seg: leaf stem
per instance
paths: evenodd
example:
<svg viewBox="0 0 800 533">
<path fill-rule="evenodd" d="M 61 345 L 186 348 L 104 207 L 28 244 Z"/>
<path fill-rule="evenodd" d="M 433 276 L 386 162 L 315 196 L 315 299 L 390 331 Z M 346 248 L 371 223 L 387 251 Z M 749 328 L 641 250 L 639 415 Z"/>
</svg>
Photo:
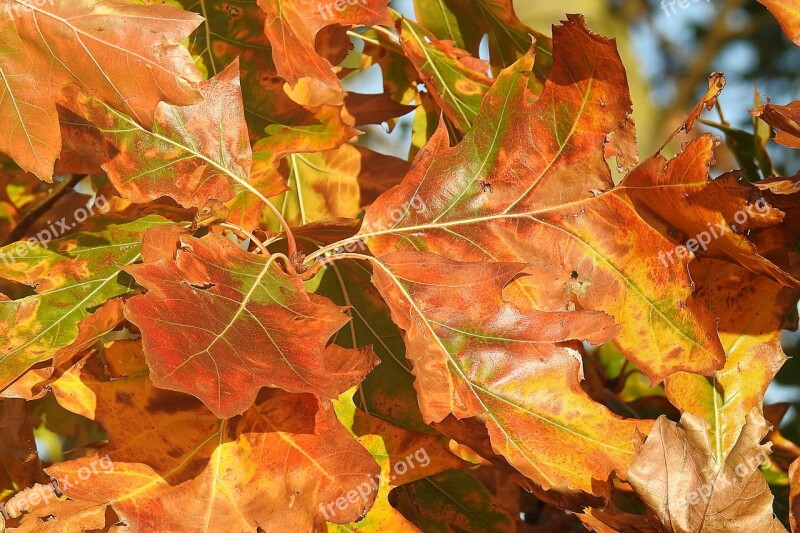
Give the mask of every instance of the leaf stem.
<svg viewBox="0 0 800 533">
<path fill-rule="evenodd" d="M 260 251 L 266 255 L 272 255 L 267 248 L 265 244 L 261 241 L 252 233 L 237 225 L 232 223 L 225 222 L 218 225 L 221 227 L 223 227 L 251 240 L 258 247 Z"/>
<path fill-rule="evenodd" d="M 383 266 L 375 257 L 356 253 L 343 253 L 327 257 L 324 259 L 317 262 L 305 272 L 300 275 L 303 280 L 308 280 L 312 278 L 326 265 L 338 260 L 350 259 L 359 260 L 365 260 Z"/>
<path fill-rule="evenodd" d="M 296 275 L 297 273 L 294 263 L 285 254 L 279 253 L 271 253 L 263 242 L 252 233 L 237 225 L 225 222 L 218 225 L 232 231 L 251 240 L 264 255 L 275 259 L 279 259 L 283 261 L 289 274 Z"/>
<path fill-rule="evenodd" d="M 304 262 L 307 263 L 331 251 L 341 248 L 345 245 L 361 241 L 372 234 L 366 235 L 359 234 L 333 243 L 317 250 L 306 257 Z M 342 254 L 336 254 L 337 256 Z"/>
<path fill-rule="evenodd" d="M 248 182 L 242 181 L 239 183 L 246 188 L 250 192 L 258 197 L 270 209 L 281 225 L 287 238 L 288 256 L 293 262 L 297 257 L 297 246 L 295 238 L 288 223 L 286 221 L 278 209 L 257 189 Z"/>
</svg>

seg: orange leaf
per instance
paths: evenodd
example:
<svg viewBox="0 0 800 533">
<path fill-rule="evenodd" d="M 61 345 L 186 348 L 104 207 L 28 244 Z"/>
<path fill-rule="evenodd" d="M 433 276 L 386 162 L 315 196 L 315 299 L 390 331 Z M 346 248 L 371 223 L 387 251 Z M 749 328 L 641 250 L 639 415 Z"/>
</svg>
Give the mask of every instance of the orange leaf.
<svg viewBox="0 0 800 533">
<path fill-rule="evenodd" d="M 125 316 L 141 329 L 147 358 L 156 386 L 188 393 L 200 398 L 214 413 L 223 418 L 241 414 L 253 404 L 260 388 L 267 386 L 294 392 L 307 392 L 333 398 L 359 382 L 377 362 L 371 349 L 349 350 L 334 345 L 325 348 L 329 338 L 347 322 L 342 308 L 319 296 L 307 295 L 299 277 L 286 274 L 275 263 L 276 259 L 247 253 L 224 237 L 211 234 L 199 239 L 183 235 L 175 259 L 166 259 L 125 268 L 149 293 L 128 300 Z M 213 319 L 206 313 L 213 309 Z"/>
</svg>

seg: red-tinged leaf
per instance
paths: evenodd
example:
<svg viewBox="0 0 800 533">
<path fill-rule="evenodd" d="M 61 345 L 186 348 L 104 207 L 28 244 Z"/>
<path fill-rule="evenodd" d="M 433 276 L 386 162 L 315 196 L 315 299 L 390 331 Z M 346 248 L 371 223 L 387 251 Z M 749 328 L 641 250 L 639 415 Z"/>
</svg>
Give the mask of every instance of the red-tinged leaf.
<svg viewBox="0 0 800 533">
<path fill-rule="evenodd" d="M 649 431 L 649 421 L 625 421 L 591 399 L 581 388 L 582 370 L 578 352 L 558 344 L 575 338 L 598 344 L 614 335 L 617 329 L 607 315 L 594 312 L 547 313 L 520 308 L 503 301 L 502 290 L 525 266 L 507 263 L 456 263 L 434 255 L 400 251 L 380 258 L 380 267 L 375 269 L 374 282 L 392 310 L 392 318 L 406 333 L 407 354 L 413 365 L 422 414 L 427 422 L 439 422 L 452 413 L 458 418 L 479 417 L 486 423 L 494 450 L 504 456 L 512 465 L 543 488 L 600 495 L 608 492 L 607 481 L 613 470 L 623 476 L 633 453 L 635 430 Z M 561 453 L 565 446 L 580 453 L 565 455 Z"/>
<path fill-rule="evenodd" d="M 759 254 L 756 246 L 749 241 L 743 231 L 754 228 L 775 226 L 783 220 L 783 212 L 771 207 L 754 186 L 740 181 L 738 173 L 729 173 L 710 182 L 707 169 L 713 164 L 714 139 L 709 135 L 704 135 L 690 143 L 680 156 L 668 161 L 658 154 L 635 168 L 615 190 L 624 194 L 645 221 L 664 235 L 669 235 L 697 255 L 720 258 L 742 266 L 753 272 L 762 274 L 788 286 L 800 285 L 795 278 Z M 678 248 L 659 258 L 664 266 L 674 264 Z"/>
<path fill-rule="evenodd" d="M 154 383 L 159 387 L 189 393 L 199 398 L 217 415 L 224 418 L 243 413 L 253 404 L 260 389 L 267 386 L 294 392 L 307 392 L 333 398 L 362 380 L 375 364 L 375 356 L 370 349 L 352 350 L 326 345 L 331 336 L 348 321 L 341 308 L 322 297 L 307 295 L 299 277 L 286 274 L 277 266 L 275 258 L 247 253 L 225 238 L 217 235 L 208 235 L 202 238 L 181 237 L 177 257 L 125 268 L 149 293 L 128 300 L 126 315 L 142 332 L 144 347 Z M 206 313 L 214 308 L 213 321 Z"/>
<path fill-rule="evenodd" d="M 770 447 L 759 443 L 767 432 L 766 423 L 757 410 L 753 410 L 727 459 L 722 464 L 715 461 L 707 434 L 707 423 L 686 412 L 677 424 L 661 416 L 647 439 L 638 451 L 629 471 L 629 481 L 642 499 L 658 517 L 667 532 L 686 533 L 738 530 L 771 533 L 786 532 L 772 511 L 773 497 L 765 479 L 758 466 L 769 457 Z"/>
<path fill-rule="evenodd" d="M 319 110 L 293 101 L 284 89 L 285 81 L 278 73 L 272 59 L 272 48 L 264 32 L 266 15 L 253 1 L 237 0 L 218 2 L 183 0 L 183 5 L 188 10 L 192 10 L 205 18 L 206 22 L 196 30 L 189 50 L 200 57 L 210 76 L 215 76 L 236 60 L 240 60 L 244 108 L 252 141 L 257 141 L 267 135 L 275 135 L 282 130 L 286 133 L 293 133 L 297 143 L 305 143 L 306 137 L 313 138 L 324 122 L 320 123 Z M 322 148 L 334 149 L 342 142 Z"/>
<path fill-rule="evenodd" d="M 332 70 L 332 65 L 315 50 L 316 35 L 326 26 L 337 25 L 382 25 L 389 26 L 393 23 L 387 7 L 388 0 L 349 0 L 344 2 L 321 3 L 314 0 L 258 0 L 258 4 L 267 16 L 264 30 L 273 48 L 273 59 L 279 75 L 294 87 L 301 78 L 310 77 L 331 88 L 338 89 L 338 80 Z"/>
<path fill-rule="evenodd" d="M 152 123 L 157 104 L 163 100 L 179 105 L 188 105 L 200 98 L 192 84 L 202 79 L 188 51 L 179 43 L 201 22 L 201 18 L 166 5 L 143 6 L 120 0 L 56 0 L 30 3 L 17 0 L 3 0 L 0 4 L 0 39 L 4 44 L 4 52 L 0 61 L 0 117 L 6 126 L 0 134 L 0 151 L 7 153 L 24 169 L 50 182 L 54 163 L 61 149 L 56 102 L 60 89 L 73 83 L 116 109 L 132 116 L 136 122 L 148 126 Z"/>
<path fill-rule="evenodd" d="M 797 45 L 800 46 L 800 0 L 758 0 L 762 5 L 766 6 L 773 15 L 778 21 L 785 34 Z"/>
<path fill-rule="evenodd" d="M 0 249 L 5 264 L 0 274 L 4 278 L 36 288 L 34 294 L 15 300 L 0 301 L 0 389 L 4 389 L 32 366 L 58 356 L 60 350 L 73 344 L 81 335 L 79 324 L 109 299 L 128 294 L 133 290 L 132 280 L 122 272 L 122 266 L 139 261 L 142 237 L 149 228 L 171 224 L 165 218 L 150 216 L 132 222 L 122 223 L 112 218 L 98 219 L 87 230 L 67 235 L 48 242 L 21 242 Z"/>
<path fill-rule="evenodd" d="M 526 261 L 536 283 L 527 296 L 539 306 L 553 311 L 578 306 L 612 313 L 623 328 L 615 343 L 654 382 L 682 369 L 708 375 L 723 365 L 723 353 L 716 335 L 716 320 L 692 298 L 692 283 L 686 271 L 688 257 L 666 266 L 657 258 L 675 250 L 675 241 L 644 221 L 623 189 L 594 196 L 614 186 L 604 156 L 609 142 L 616 143 L 616 153 L 632 153 L 625 148 L 634 142 L 624 72 L 612 42 L 589 32 L 576 17 L 555 30 L 555 61 L 551 78 L 538 101 L 530 104 L 524 78 L 530 66 L 530 57 L 503 73 L 489 92 L 475 126 L 462 143 L 451 149 L 442 129 L 420 154 L 402 184 L 386 193 L 368 210 L 361 233 L 374 253 L 379 255 L 399 248 L 422 249 L 460 260 Z M 586 57 L 604 65 L 593 70 Z M 691 153 L 680 157 L 692 161 Z M 554 117 L 554 107 L 562 111 Z"/>
<path fill-rule="evenodd" d="M 95 358 L 80 374 L 85 395 L 96 398 L 96 409 L 87 412 L 76 402 L 64 401 L 65 407 L 89 414 L 106 428 L 109 443 L 98 455 L 53 465 L 47 472 L 58 479 L 79 480 L 79 472 L 94 465 L 95 474 L 88 480 L 61 488 L 70 499 L 102 505 L 111 504 L 119 517 L 132 531 L 310 531 L 324 523 L 324 508 L 376 476 L 380 470 L 370 456 L 339 423 L 330 403 L 310 396 L 267 390 L 253 407 L 235 419 L 220 420 L 192 397 L 154 387 L 149 379 L 140 346 L 134 341 L 117 342 L 104 351 L 109 370 L 104 370 Z M 357 519 L 369 506 L 375 495 L 366 495 L 340 509 L 333 521 L 344 523 Z M 52 520 L 63 520 L 68 517 L 55 512 Z"/>
<path fill-rule="evenodd" d="M 145 203 L 167 195 L 185 207 L 202 207 L 211 199 L 227 201 L 249 186 L 252 156 L 242 103 L 237 61 L 212 79 L 199 84 L 198 89 L 205 100 L 193 105 L 180 107 L 162 103 L 157 108 L 152 132 L 141 127 L 131 118 L 78 90 L 68 91 L 62 101 L 66 143 L 73 152 L 83 153 L 99 161 L 117 190 L 132 201 Z"/>
</svg>

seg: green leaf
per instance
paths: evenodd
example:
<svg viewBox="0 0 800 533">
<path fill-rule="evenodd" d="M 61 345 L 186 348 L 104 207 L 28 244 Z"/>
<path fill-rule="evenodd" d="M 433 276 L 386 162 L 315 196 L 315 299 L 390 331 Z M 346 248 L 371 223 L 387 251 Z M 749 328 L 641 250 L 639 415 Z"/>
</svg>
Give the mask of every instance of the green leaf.
<svg viewBox="0 0 800 533">
<path fill-rule="evenodd" d="M 109 219 L 96 219 L 90 229 L 46 242 L 29 241 L 12 244 L 0 249 L 0 258 L 6 263 L 0 273 L 3 278 L 35 287 L 35 294 L 16 300 L 0 301 L 0 388 L 4 388 L 34 364 L 51 359 L 58 350 L 72 343 L 79 334 L 78 322 L 91 314 L 92 310 L 112 298 L 130 293 L 136 288 L 132 279 L 120 269 L 139 260 L 142 238 L 148 229 L 173 223 L 159 216 L 149 216 L 133 222 L 124 223 Z"/>
</svg>

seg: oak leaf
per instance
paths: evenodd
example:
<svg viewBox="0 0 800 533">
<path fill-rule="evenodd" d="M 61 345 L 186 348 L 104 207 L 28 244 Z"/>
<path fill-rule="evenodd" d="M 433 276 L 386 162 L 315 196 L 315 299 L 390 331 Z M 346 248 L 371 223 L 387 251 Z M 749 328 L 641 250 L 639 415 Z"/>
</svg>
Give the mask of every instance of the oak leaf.
<svg viewBox="0 0 800 533">
<path fill-rule="evenodd" d="M 773 496 L 758 466 L 769 457 L 770 446 L 759 444 L 768 430 L 764 419 L 755 409 L 748 414 L 746 423 L 734 446 L 723 463 L 716 462 L 708 438 L 708 427 L 705 421 L 685 412 L 678 424 L 660 416 L 647 439 L 638 451 L 629 471 L 629 481 L 643 501 L 657 514 L 666 531 L 678 533 L 722 531 L 733 529 L 745 531 L 781 532 L 786 531 L 772 512 Z"/>
<path fill-rule="evenodd" d="M 530 49 L 533 39 L 536 47 L 536 58 L 530 83 L 534 93 L 539 95 L 543 84 L 547 79 L 553 61 L 552 40 L 547 36 L 526 26 L 516 15 L 512 0 L 494 0 L 487 2 L 480 0 L 438 0 L 432 3 L 425 0 L 414 0 L 415 11 L 419 23 L 442 39 L 453 41 L 457 47 L 467 50 L 473 57 L 478 57 L 484 36 L 488 36 L 489 54 L 493 66 L 497 69 L 510 66 Z"/>
<path fill-rule="evenodd" d="M 241 414 L 253 404 L 260 389 L 267 386 L 294 392 L 307 392 L 330 398 L 337 396 L 363 379 L 377 362 L 371 349 L 350 350 L 327 344 L 331 336 L 348 321 L 343 309 L 320 296 L 307 294 L 299 276 L 286 274 L 276 263 L 277 258 L 250 254 L 222 236 L 210 234 L 201 239 L 183 235 L 175 258 L 125 267 L 146 290 L 147 294 L 129 299 L 125 316 L 142 330 L 144 349 L 156 386 L 191 394 L 199 398 L 218 416 L 225 418 Z M 214 308 L 213 321 L 205 312 Z"/>
<path fill-rule="evenodd" d="M 710 247 L 710 254 L 730 260 L 794 286 L 797 280 L 760 255 L 744 235 L 736 234 L 731 225 L 741 209 L 753 211 L 744 227 L 777 224 L 783 215 L 777 209 L 761 215 L 753 205 L 759 191 L 745 184 L 708 181 L 707 170 L 713 158 L 711 137 L 701 137 L 668 163 L 659 153 L 630 172 L 619 187 L 614 187 L 605 157 L 613 153 L 625 168 L 633 162 L 635 139 L 628 114 L 630 103 L 624 73 L 612 43 L 588 31 L 579 17 L 573 17 L 554 33 L 555 60 L 550 78 L 538 100 L 531 103 L 523 80 L 530 67 L 530 55 L 501 74 L 487 95 L 475 126 L 461 143 L 452 148 L 441 128 L 415 161 L 403 182 L 377 200 L 367 213 L 360 234 L 377 256 L 399 249 L 422 249 L 464 261 L 523 261 L 536 278 L 527 295 L 533 305 L 553 311 L 578 306 L 613 314 L 623 329 L 614 342 L 655 383 L 680 370 L 709 375 L 724 365 L 714 317 L 692 296 L 692 283 L 686 271 L 691 254 L 678 247 L 680 231 L 692 237 L 717 222 L 726 230 Z M 593 61 L 602 61 L 603 68 L 593 69 Z M 696 208 L 699 217 L 685 215 Z"/>
<path fill-rule="evenodd" d="M 63 401 L 64 406 L 101 422 L 109 435 L 109 445 L 101 450 L 111 468 L 99 468 L 89 480 L 61 489 L 70 499 L 102 505 L 111 504 L 122 521 L 135 531 L 251 531 L 260 527 L 266 531 L 308 531 L 324 522 L 323 508 L 378 474 L 378 468 L 370 456 L 339 423 L 330 403 L 310 396 L 267 390 L 255 405 L 239 417 L 221 421 L 191 396 L 155 388 L 149 379 L 141 348 L 136 341 L 119 341 L 106 349 L 107 371 L 95 359 L 80 373 L 85 392 L 74 401 Z M 97 456 L 58 463 L 46 471 L 57 479 L 77 479 L 79 470 L 99 461 Z M 355 520 L 367 509 L 375 495 L 347 503 L 332 520 L 343 523 Z M 91 395 L 97 408 L 87 412 L 82 402 Z"/>
<path fill-rule="evenodd" d="M 242 101 L 237 61 L 215 77 L 198 85 L 203 102 L 187 106 L 174 106 L 161 102 L 155 110 L 153 131 L 147 130 L 130 117 L 77 90 L 67 91 L 62 101 L 62 122 L 65 127 L 66 144 L 74 151 L 99 162 L 118 191 L 134 202 L 143 203 L 168 195 L 184 207 L 202 207 L 210 200 L 228 201 L 249 186 L 252 163 L 252 155 Z"/>
<path fill-rule="evenodd" d="M 46 242 L 34 241 L 33 245 L 26 241 L 10 245 L 0 249 L 7 263 L 0 272 L 3 278 L 35 287 L 35 294 L 16 300 L 0 301 L 0 389 L 4 389 L 27 369 L 37 363 L 51 359 L 78 338 L 80 321 L 92 314 L 91 310 L 112 298 L 129 294 L 133 289 L 132 279 L 122 272 L 122 268 L 139 260 L 142 237 L 149 228 L 172 223 L 162 217 L 150 216 L 132 222 L 122 222 L 111 219 L 98 219 L 86 230 Z"/>
<path fill-rule="evenodd" d="M 576 338 L 598 344 L 614 335 L 617 329 L 608 316 L 597 312 L 542 312 L 520 308 L 502 300 L 502 290 L 525 266 L 511 263 L 456 263 L 432 254 L 400 252 L 381 257 L 373 280 L 392 310 L 392 318 L 406 333 L 407 356 L 412 361 L 422 414 L 426 422 L 440 422 L 452 413 L 457 418 L 479 417 L 486 424 L 494 450 L 505 457 L 515 468 L 544 488 L 599 495 L 607 492 L 606 482 L 614 470 L 623 477 L 633 454 L 633 440 L 637 430 L 648 431 L 650 422 L 624 420 L 593 400 L 581 389 L 582 369 L 577 351 L 559 344 Z M 559 452 L 566 447 L 581 453 L 567 456 Z"/>
<path fill-rule="evenodd" d="M 719 333 L 726 355 L 726 365 L 711 378 L 685 373 L 677 373 L 666 380 L 665 389 L 672 403 L 685 412 L 695 415 L 708 423 L 711 448 L 716 461 L 722 461 L 734 446 L 748 414 L 752 409 L 761 406 L 766 389 L 786 359 L 780 343 L 782 325 L 786 316 L 796 303 L 798 293 L 767 278 L 752 273 L 738 266 L 711 259 L 704 259 L 691 265 L 692 278 L 697 282 L 698 296 L 720 320 Z"/>
<path fill-rule="evenodd" d="M 321 3 L 310 0 L 258 0 L 258 4 L 267 15 L 264 30 L 273 48 L 273 59 L 278 73 L 293 87 L 304 77 L 309 77 L 328 87 L 338 89 L 338 79 L 332 71 L 332 65 L 315 50 L 315 40 L 321 29 L 333 25 L 382 25 L 389 26 L 393 23 L 387 7 L 388 0 L 351 0 L 328 3 Z"/>
<path fill-rule="evenodd" d="M 44 181 L 51 181 L 54 163 L 61 149 L 56 103 L 61 89 L 73 84 L 89 92 L 96 98 L 133 117 L 136 122 L 148 127 L 152 122 L 157 103 L 164 100 L 181 106 L 197 102 L 199 95 L 192 84 L 202 79 L 188 51 L 179 42 L 201 23 L 201 17 L 164 5 L 143 6 L 120 0 L 54 0 L 50 2 L 30 2 L 22 0 L 3 0 L 0 4 L 0 39 L 4 44 L 4 52 L 0 61 L 0 117 L 3 123 L 11 125 L 0 133 L 0 151 L 7 153 L 24 169 L 35 174 Z"/>
<path fill-rule="evenodd" d="M 480 65 L 480 61 L 470 56 L 467 52 L 440 41 L 431 33 L 409 19 L 403 18 L 398 24 L 401 42 L 406 55 L 412 62 L 444 113 L 458 128 L 463 133 L 469 130 L 479 110 L 484 96 L 494 80 L 487 75 L 488 66 Z"/>
</svg>

